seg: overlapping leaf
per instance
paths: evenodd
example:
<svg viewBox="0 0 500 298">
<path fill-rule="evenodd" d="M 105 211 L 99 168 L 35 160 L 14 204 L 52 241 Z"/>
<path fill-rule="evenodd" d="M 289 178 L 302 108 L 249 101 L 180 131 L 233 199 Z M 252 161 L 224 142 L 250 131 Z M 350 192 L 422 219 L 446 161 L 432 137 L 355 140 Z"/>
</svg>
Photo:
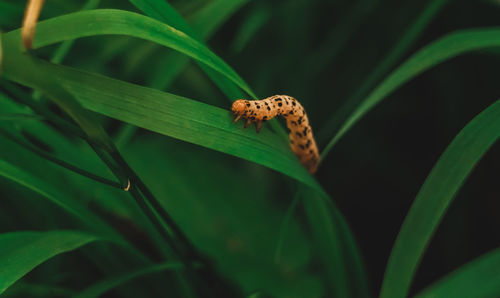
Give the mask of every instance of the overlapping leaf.
<svg viewBox="0 0 500 298">
<path fill-rule="evenodd" d="M 76 249 L 90 242 L 100 240 L 96 236 L 76 231 L 26 232 L 17 232 L 0 234 L 0 273 L 0 295 L 10 286 L 40 264 L 53 257 L 62 253 Z"/>
<path fill-rule="evenodd" d="M 414 275 L 418 265 L 432 237 L 445 213 L 459 189 L 470 174 L 481 158 L 500 136 L 500 101 L 497 101 L 472 120 L 455 138 L 437 162 L 421 188 L 401 228 L 390 256 L 383 283 L 381 293 L 381 298 L 402 297 L 407 295 Z"/>
</svg>

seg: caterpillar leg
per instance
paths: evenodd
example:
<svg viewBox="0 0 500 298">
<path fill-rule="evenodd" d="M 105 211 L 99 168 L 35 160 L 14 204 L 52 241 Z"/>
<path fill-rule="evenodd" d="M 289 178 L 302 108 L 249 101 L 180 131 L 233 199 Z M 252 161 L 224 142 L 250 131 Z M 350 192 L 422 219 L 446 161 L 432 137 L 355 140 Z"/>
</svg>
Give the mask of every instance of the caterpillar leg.
<svg viewBox="0 0 500 298">
<path fill-rule="evenodd" d="M 251 126 L 252 120 L 250 118 L 247 118 L 245 124 L 244 123 L 244 128 L 247 128 L 250 124 Z"/>
<path fill-rule="evenodd" d="M 243 116 L 240 114 L 235 114 L 234 117 L 233 123 L 235 123 Z"/>
<path fill-rule="evenodd" d="M 256 128 L 256 132 L 259 133 L 262 127 L 263 123 L 263 121 L 256 121 L 255 124 Z"/>
</svg>

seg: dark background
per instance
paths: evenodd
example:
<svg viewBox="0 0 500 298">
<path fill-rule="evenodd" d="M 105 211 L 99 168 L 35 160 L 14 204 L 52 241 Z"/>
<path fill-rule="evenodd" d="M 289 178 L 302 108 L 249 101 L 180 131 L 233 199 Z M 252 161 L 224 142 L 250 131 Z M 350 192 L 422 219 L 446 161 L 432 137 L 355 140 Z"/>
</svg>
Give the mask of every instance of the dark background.
<svg viewBox="0 0 500 298">
<path fill-rule="evenodd" d="M 447 146 L 466 123 L 500 97 L 500 49 L 463 55 L 435 67 L 407 83 L 389 96 L 349 131 L 332 150 L 315 176 L 335 201 L 351 226 L 361 249 L 369 274 L 373 293 L 378 293 L 388 257 L 401 224 L 413 200 L 431 169 Z M 322 131 L 327 122 L 364 81 L 372 70 L 405 33 L 408 28 L 430 1 L 320 0 L 254 0 L 245 6 L 227 21 L 208 43 L 212 49 L 239 73 L 262 98 L 276 94 L 288 94 L 300 100 L 307 110 L 321 151 L 336 130 Z M 495 145 L 479 164 L 456 197 L 433 238 L 417 272 L 412 291 L 414 293 L 467 262 L 500 245 L 500 216 L 500 191 L 497 184 L 500 161 L 499 147 Z M 399 63 L 419 49 L 442 36 L 456 30 L 500 25 L 500 3 L 496 1 L 450 1 L 448 5 L 435 17 Z M 156 62 L 155 50 L 142 58 L 139 68 L 133 71 L 126 68 L 127 53 L 109 60 L 106 65 L 93 65 L 92 58 L 103 54 L 104 48 L 99 42 L 103 36 L 77 41 L 77 50 L 71 52 L 65 64 L 97 72 L 143 85 L 150 65 Z M 227 108 L 230 103 L 192 62 L 167 91 Z M 240 49 L 235 41 L 243 24 L 258 10 L 265 21 Z M 221 160 L 235 168 L 248 169 L 248 162 L 192 145 L 182 144 L 190 150 L 202 152 L 211 158 Z M 272 171 L 259 167 L 256 173 L 286 189 L 287 179 Z M 291 192 L 274 190 L 270 198 L 285 211 L 291 200 Z M 64 3 L 47 1 L 47 12 L 42 18 L 65 13 Z M 12 13 L 12 20 L 2 20 L 4 32 L 19 26 L 14 23 L 21 18 L 22 10 Z M 134 9 L 127 1 L 103 1 L 102 7 Z M 171 1 L 187 16 L 193 8 L 180 1 Z M 112 132 L 120 125 L 111 121 L 106 128 Z M 50 47 L 37 52 L 42 57 L 51 51 Z M 140 131 L 138 136 L 149 136 L 150 132 Z"/>
<path fill-rule="evenodd" d="M 413 200 L 436 161 L 457 133 L 476 115 L 500 97 L 500 56 L 494 50 L 461 56 L 439 65 L 406 84 L 391 95 L 345 135 L 331 152 L 317 174 L 317 178 L 337 203 L 353 229 L 362 251 L 375 293 L 379 291 L 388 257 L 401 224 Z M 342 19 L 356 7 L 357 1 L 283 1 L 274 7 L 273 17 L 252 41 L 239 57 L 222 54 L 262 97 L 277 93 L 287 93 L 302 100 L 309 113 L 313 127 L 317 131 L 356 88 L 405 32 L 409 25 L 426 6 L 429 1 L 364 1 L 367 6 L 372 5 L 352 33 L 345 37 L 338 33 L 338 40 L 344 44 L 325 44 Z M 484 253 L 500 245 L 499 223 L 500 191 L 497 184 L 500 159 L 497 144 L 485 156 L 456 197 L 432 241 L 417 272 L 412 293 L 416 292 L 444 275 Z M 436 39 L 455 30 L 499 25 L 499 6 L 487 1 L 451 1 L 423 32 L 407 56 Z M 235 16 L 210 43 L 218 53 L 225 53 L 224 41 L 230 40 L 239 18 Z M 317 61 L 325 56 L 314 56 L 326 48 L 336 51 L 336 55 L 326 60 Z M 307 60 L 322 64 L 321 71 L 313 72 Z M 271 72 L 264 81 L 258 76 L 264 71 Z M 284 15 L 281 7 L 287 7 L 292 14 Z M 321 149 L 326 145 L 325 140 L 319 140 Z"/>
</svg>

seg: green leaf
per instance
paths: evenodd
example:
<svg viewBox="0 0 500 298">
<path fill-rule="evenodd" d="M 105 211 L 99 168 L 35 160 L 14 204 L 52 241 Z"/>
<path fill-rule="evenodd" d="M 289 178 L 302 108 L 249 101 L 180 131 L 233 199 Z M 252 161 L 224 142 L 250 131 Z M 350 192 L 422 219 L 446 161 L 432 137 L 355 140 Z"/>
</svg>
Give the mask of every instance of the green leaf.
<svg viewBox="0 0 500 298">
<path fill-rule="evenodd" d="M 390 256 L 386 270 L 381 292 L 381 298 L 403 297 L 407 295 L 413 276 L 429 242 L 454 197 L 470 173 L 486 152 L 500 136 L 500 101 L 497 101 L 473 119 L 454 139 L 437 162 L 417 195 L 401 228 Z"/>
<path fill-rule="evenodd" d="M 82 205 L 77 202 L 68 195 L 63 194 L 58 188 L 23 170 L 5 161 L 0 159 L 0 176 L 6 178 L 23 186 L 31 190 L 48 199 L 52 202 L 84 221 L 90 221 L 95 220 L 96 227 L 100 223 L 97 218 L 93 215 Z"/>
<path fill-rule="evenodd" d="M 51 62 L 58 64 L 60 64 L 64 59 L 67 55 L 71 49 L 74 43 L 74 40 L 67 40 L 63 42 L 62 42 L 59 46 L 54 52 L 51 59 Z M 97 8 L 100 2 L 100 0 L 87 0 L 85 4 L 83 6 L 81 10 L 89 10 Z"/>
<path fill-rule="evenodd" d="M 417 298 L 428 298 L 451 297 L 457 298 L 480 297 L 500 297 L 500 249 L 495 250 L 482 256 L 456 270 L 424 290 L 415 297 Z"/>
<path fill-rule="evenodd" d="M 323 192 L 319 185 L 300 163 L 289 147 L 288 141 L 277 136 L 268 129 L 263 129 L 259 135 L 250 129 L 244 130 L 241 123 L 233 124 L 229 111 L 178 96 L 112 79 L 102 76 L 88 73 L 62 66 L 55 65 L 18 52 L 17 47 L 17 39 L 8 39 L 5 35 L 5 56 L 9 57 L 4 66 L 4 75 L 10 77 L 20 83 L 32 86 L 29 75 L 19 69 L 30 69 L 34 72 L 39 71 L 51 76 L 58 84 L 57 88 L 62 88 L 80 101 L 85 108 L 102 114 L 149 130 L 199 145 L 249 160 L 274 169 L 311 186 L 317 190 Z M 53 86 L 45 86 L 42 88 L 50 88 Z"/>
<path fill-rule="evenodd" d="M 218 271 L 240 287 L 245 294 L 259 289 L 275 297 L 321 297 L 323 287 L 318 276 L 309 271 L 311 253 L 308 238 L 302 229 L 297 218 L 292 218 L 288 225 L 288 231 L 285 244 L 281 252 L 280 264 L 273 262 L 275 253 L 274 246 L 279 234 L 280 224 L 285 212 L 275 204 L 273 196 L 270 192 L 280 179 L 278 174 L 252 164 L 247 164 L 242 168 L 226 161 L 226 157 L 216 152 L 204 149 L 182 142 L 173 142 L 165 138 L 153 137 L 141 134 L 124 149 L 124 154 L 131 164 L 144 179 L 150 183 L 151 190 L 159 199 L 164 207 L 187 236 L 199 250 L 212 260 Z M 249 191 L 241 191 L 250 185 L 260 185 Z M 195 217 L 197 224 L 192 224 Z M 197 187 L 192 187 L 194 181 Z"/>
<path fill-rule="evenodd" d="M 234 52 L 240 52 L 262 28 L 271 18 L 272 14 L 267 6 L 261 5 L 255 7 L 251 12 L 244 20 L 240 27 L 236 36 L 232 43 L 231 48 Z"/>
<path fill-rule="evenodd" d="M 167 263 L 165 264 L 161 264 L 150 266 L 149 267 L 125 273 L 100 282 L 89 287 L 88 287 L 73 297 L 77 298 L 94 297 L 99 297 L 105 293 L 126 283 L 132 280 L 140 277 L 146 275 L 159 272 L 166 270 L 178 270 L 183 268 L 183 265 L 179 263 Z"/>
<path fill-rule="evenodd" d="M 227 19 L 249 0 L 216 0 L 207 4 L 194 15 L 191 19 L 194 29 L 186 22 L 168 2 L 161 0 L 130 0 L 133 4 L 147 15 L 160 21 L 181 31 L 202 44 L 204 39 L 208 39 L 223 23 Z M 201 68 L 214 82 L 230 99 L 243 98 L 244 96 L 238 88 L 226 77 L 221 77 L 221 75 L 197 61 Z M 168 55 L 164 58 L 171 64 L 168 68 L 179 69 L 181 65 L 186 65 L 186 60 L 181 58 L 176 55 Z M 169 79 L 173 74 L 163 76 Z M 164 89 L 164 84 L 160 84 L 161 88 L 158 89 Z M 158 87 L 158 83 L 150 85 Z"/>
<path fill-rule="evenodd" d="M 230 17 L 241 6 L 249 0 L 219 0 L 211 2 L 204 6 L 196 15 L 191 18 L 191 22 L 197 25 L 196 32 L 192 32 L 189 26 L 171 6 L 166 1 L 144 0 L 133 0 L 132 3 L 147 15 L 155 18 L 177 29 L 180 29 L 202 43 L 202 41 L 196 37 L 200 36 L 204 39 L 209 39 L 214 32 L 222 25 L 223 21 Z M 163 90 L 171 84 L 185 68 L 189 61 L 189 57 L 178 52 L 169 52 L 157 58 L 157 63 L 148 71 L 147 86 L 156 89 Z M 245 96 L 235 84 L 227 80 L 219 80 L 220 75 L 214 71 L 200 63 L 201 67 L 213 80 L 229 98 L 241 98 Z M 136 127 L 128 125 L 124 127 L 118 136 L 116 142 L 118 147 L 126 144 L 136 131 Z M 160 16 L 155 9 L 151 9 L 151 7 L 160 8 L 164 6 L 168 6 L 163 9 Z M 206 11 L 212 12 L 210 15 Z"/>
<path fill-rule="evenodd" d="M 42 117 L 38 115 L 29 114 L 15 113 L 9 113 L 7 114 L 0 114 L 0 121 L 17 121 L 36 120 L 43 120 L 43 117 Z"/>
<path fill-rule="evenodd" d="M 170 94 L 146 88 L 66 67 L 51 64 L 19 52 L 17 47 L 19 40 L 16 32 L 11 32 L 4 37 L 5 55 L 9 57 L 4 67 L 4 76 L 28 86 L 32 86 L 29 76 L 20 70 L 25 69 L 36 69 L 51 77 L 62 88 L 74 96 L 84 107 L 100 113 L 156 132 L 243 158 L 277 170 L 310 186 L 324 196 L 325 200 L 330 200 L 322 189 L 300 164 L 289 148 L 288 141 L 267 129 L 263 130 L 259 136 L 253 130 L 242 130 L 242 124 L 232 124 L 230 114 L 227 109 L 222 109 Z M 166 45 L 174 44 L 183 50 L 189 51 L 194 42 L 181 33 L 171 28 L 146 17 L 126 12 L 105 10 L 73 14 L 73 18 L 62 17 L 39 23 L 35 44 L 39 46 L 62 40 L 96 34 L 125 34 L 145 38 Z M 352 239 L 342 217 L 330 221 L 331 225 L 345 224 L 339 226 L 343 234 L 339 239 Z M 355 258 L 359 258 L 359 252 L 355 249 L 345 250 Z M 338 246 L 343 240 L 331 242 Z M 323 217 L 328 218 L 332 214 L 328 213 Z"/>
<path fill-rule="evenodd" d="M 289 226 L 292 221 L 295 210 L 300 200 L 300 195 L 297 191 L 294 196 L 293 200 L 288 209 L 282 221 L 276 246 L 274 257 L 274 262 L 279 265 L 281 257 L 284 243 L 285 243 L 286 236 L 288 232 Z"/>
<path fill-rule="evenodd" d="M 178 30 L 182 31 L 192 37 L 194 37 L 190 28 L 188 24 L 184 20 L 177 12 L 167 1 L 163 0 L 128 0 L 130 2 L 143 12 L 150 17 L 162 22 L 175 28 Z"/>
<path fill-rule="evenodd" d="M 70 297 L 74 296 L 75 292 L 71 290 L 53 285 L 39 284 L 24 282 L 22 280 L 17 282 L 11 286 L 2 294 L 2 298 L 5 297 Z"/>
<path fill-rule="evenodd" d="M 216 0 L 218 1 L 213 1 L 204 6 L 203 8 L 198 11 L 189 19 L 192 24 L 193 31 L 199 33 L 199 35 L 202 39 L 206 39 L 213 35 L 216 30 L 229 19 L 230 15 L 231 16 L 243 6 L 250 1 L 248 0 Z"/>
<path fill-rule="evenodd" d="M 76 231 L 60 231 L 38 232 L 23 231 L 10 233 L 0 234 L 0 295 L 10 286 L 33 269 L 47 260 L 55 256 L 78 248 L 90 242 L 98 240 L 96 236 Z"/>
<path fill-rule="evenodd" d="M 91 212 L 81 203 L 77 201 L 70 195 L 65 193 L 59 188 L 27 172 L 20 168 L 0 159 L 0 176 L 8 179 L 33 191 L 72 214 L 82 222 L 95 231 L 100 231 L 109 237 L 114 241 L 123 245 L 129 247 L 117 233 L 108 226 L 109 225 Z"/>
<path fill-rule="evenodd" d="M 185 54 L 198 61 L 210 67 L 235 83 L 242 89 L 251 94 L 251 91 L 244 81 L 221 59 L 202 44 L 184 33 L 156 20 L 139 14 L 126 11 L 107 9 L 99 9 L 97 10 L 85 11 L 68 14 L 37 23 L 37 32 L 33 47 L 37 48 L 49 45 L 66 40 L 70 40 L 88 36 L 105 35 L 115 34 L 116 35 L 127 35 L 151 41 L 171 48 Z M 5 38 L 12 35 L 19 35 L 19 29 L 6 34 Z"/>
<path fill-rule="evenodd" d="M 487 29 L 477 29 L 465 30 L 449 34 L 428 45 L 410 57 L 387 77 L 376 89 L 371 92 L 353 112 L 343 124 L 337 133 L 330 141 L 322 153 L 322 159 L 324 159 L 331 149 L 346 132 L 351 128 L 370 110 L 399 87 L 418 75 L 436 65 L 459 55 L 469 52 L 500 46 L 500 28 L 489 28 Z"/>
<path fill-rule="evenodd" d="M 370 297 L 366 272 L 351 231 L 342 215 L 331 199 L 309 191 L 304 193 L 305 197 L 302 201 L 304 205 L 306 215 L 314 237 L 315 244 L 320 255 L 321 264 L 325 267 L 330 287 L 334 294 L 334 297 Z"/>
<path fill-rule="evenodd" d="M 417 40 L 425 29 L 450 1 L 448 0 L 430 0 L 424 10 L 416 16 L 412 24 L 408 27 L 394 46 L 369 74 L 360 86 L 358 86 L 354 92 L 330 118 L 318 134 L 318 140 L 322 143 L 328 139 L 335 131 L 356 107 L 361 101 L 376 85 L 401 59 L 405 55 L 409 49 Z"/>
</svg>

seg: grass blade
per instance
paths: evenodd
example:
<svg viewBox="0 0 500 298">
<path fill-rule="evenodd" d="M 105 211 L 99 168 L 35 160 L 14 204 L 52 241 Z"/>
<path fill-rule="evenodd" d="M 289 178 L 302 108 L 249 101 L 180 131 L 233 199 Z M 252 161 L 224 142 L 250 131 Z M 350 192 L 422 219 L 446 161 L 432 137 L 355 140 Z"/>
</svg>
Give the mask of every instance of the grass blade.
<svg viewBox="0 0 500 298">
<path fill-rule="evenodd" d="M 30 86 L 29 78 L 20 78 L 26 73 L 20 73 L 20 69 L 29 69 L 41 71 L 57 79 L 58 85 L 80 101 L 83 106 L 91 110 L 122 121 L 156 132 L 246 159 L 263 165 L 279 171 L 311 186 L 318 190 L 322 189 L 307 172 L 298 161 L 289 148 L 287 140 L 278 137 L 269 130 L 264 130 L 258 135 L 253 131 L 245 130 L 239 125 L 232 123 L 230 113 L 226 110 L 156 90 L 143 87 L 62 66 L 54 65 L 20 53 L 16 49 L 16 39 L 8 39 L 5 35 L 6 54 L 9 58 L 4 65 L 4 74 L 9 77 L 13 73 L 17 74 L 15 79 L 24 84 Z"/>
<path fill-rule="evenodd" d="M 166 270 L 178 270 L 183 268 L 182 264 L 178 263 L 168 263 L 164 264 L 160 264 L 151 266 L 141 269 L 116 276 L 93 285 L 85 289 L 73 297 L 77 298 L 94 297 L 99 297 L 107 292 L 124 284 L 142 276 L 159 272 Z"/>
<path fill-rule="evenodd" d="M 87 209 L 84 205 L 78 202 L 68 194 L 64 193 L 54 186 L 15 166 L 5 161 L 0 159 L 0 177 L 3 177 L 29 189 L 47 199 L 65 210 L 77 218 L 87 226 L 96 232 L 100 231 L 115 242 L 128 247 L 129 246 L 109 225 Z"/>
<path fill-rule="evenodd" d="M 62 193 L 54 186 L 50 185 L 44 181 L 3 160 L 0 160 L 0 176 L 8 179 L 33 191 L 46 198 L 75 216 L 85 222 L 94 221 L 95 226 L 101 225 L 100 224 L 95 216 L 88 211 L 85 207 L 72 199 L 69 196 Z"/>
<path fill-rule="evenodd" d="M 38 115 L 27 114 L 17 113 L 10 113 L 6 114 L 0 114 L 0 121 L 22 121 L 37 120 L 35 121 L 43 120 L 43 117 L 42 117 Z"/>
<path fill-rule="evenodd" d="M 129 0 L 131 3 L 148 16 L 162 22 L 188 34 L 189 36 L 194 37 L 192 32 L 188 24 L 184 20 L 177 12 L 167 1 L 163 0 Z"/>
<path fill-rule="evenodd" d="M 8 139 L 22 147 L 43 158 L 68 170 L 81 175 L 82 176 L 95 181 L 115 188 L 122 189 L 122 185 L 117 182 L 108 179 L 100 176 L 60 159 L 49 153 L 43 150 L 24 141 L 19 137 L 10 133 L 6 130 L 0 127 L 0 135 Z"/>
<path fill-rule="evenodd" d="M 281 224 L 277 242 L 275 250 L 274 259 L 275 264 L 279 264 L 281 259 L 283 246 L 285 242 L 290 223 L 292 222 L 294 212 L 300 200 L 300 194 L 296 193 L 291 204 L 290 205 L 285 215 Z"/>
<path fill-rule="evenodd" d="M 418 193 L 402 226 L 391 253 L 386 270 L 381 292 L 381 298 L 402 297 L 407 295 L 414 274 L 425 250 L 438 225 L 459 189 L 480 159 L 500 136 L 500 101 L 497 101 L 473 119 L 454 139 L 437 162 Z"/>
<path fill-rule="evenodd" d="M 18 281 L 7 289 L 2 295 L 2 297 L 71 297 L 75 294 L 74 291 L 64 288 L 50 285 L 42 284 L 36 284 Z"/>
<path fill-rule="evenodd" d="M 34 43 L 34 49 L 66 40 L 70 40 L 88 36 L 105 35 L 126 35 L 148 40 L 171 48 L 185 54 L 222 74 L 241 88 L 251 95 L 251 91 L 244 81 L 221 59 L 202 44 L 187 35 L 186 34 L 156 20 L 139 14 L 126 11 L 107 9 L 97 9 L 99 10 L 84 11 L 68 14 L 37 23 L 37 34 Z M 5 35 L 18 34 L 17 30 Z"/>
<path fill-rule="evenodd" d="M 59 46 L 54 52 L 51 59 L 51 62 L 58 64 L 62 63 L 62 62 L 67 55 L 71 49 L 75 41 L 76 40 L 67 40 L 63 42 L 59 45 Z M 99 5 L 101 0 L 87 0 L 81 10 L 89 10 L 97 8 Z"/>
<path fill-rule="evenodd" d="M 7 77 L 29 86 L 31 84 L 18 69 L 37 69 L 54 78 L 58 85 L 76 98 L 86 108 L 123 121 L 166 135 L 250 160 L 277 170 L 310 186 L 324 195 L 324 191 L 300 164 L 289 148 L 287 140 L 278 137 L 269 130 L 265 130 L 259 135 L 252 131 L 245 131 L 239 126 L 232 124 L 228 111 L 177 96 L 61 66 L 54 65 L 18 52 L 16 31 L 5 35 L 6 53 L 9 57 L 4 72 Z M 199 45 L 181 33 L 152 19 L 132 13 L 112 10 L 72 13 L 71 18 L 59 17 L 39 24 L 38 31 L 44 33 L 35 39 L 35 46 L 47 45 L 58 41 L 97 34 L 123 34 L 146 38 L 164 45 L 171 45 L 177 41 L 176 47 L 185 51 L 193 50 L 190 46 Z M 341 218 L 329 221 L 333 226 L 345 221 Z M 351 250 L 355 257 L 359 257 L 357 250 Z M 220 72 L 227 78 L 229 74 Z M 328 213 L 325 218 L 333 216 Z"/>
<path fill-rule="evenodd" d="M 0 295 L 10 286 L 37 266 L 49 259 L 62 253 L 74 250 L 88 243 L 98 240 L 99 238 L 93 235 L 77 231 L 64 231 L 32 232 L 25 231 L 2 234 L 0 236 L 0 262 L 2 265 L 0 268 Z"/>
<path fill-rule="evenodd" d="M 316 180 L 303 168 L 291 151 L 287 140 L 278 137 L 269 130 L 264 130 L 258 135 L 253 131 L 243 130 L 241 125 L 232 124 L 230 112 L 212 106 L 156 90 L 143 87 L 62 66 L 51 64 L 35 58 L 20 54 L 15 54 L 15 41 L 7 40 L 8 46 L 9 62 L 5 68 L 5 74 L 9 75 L 13 67 L 32 68 L 40 68 L 56 80 L 66 90 L 78 99 L 84 107 L 107 116 L 153 131 L 252 161 L 279 171 L 311 187 L 323 197 L 325 202 L 330 200 Z M 334 214 L 327 212 L 323 217 L 328 225 L 341 230 L 341 234 L 331 244 L 338 245 L 345 240 L 347 244 L 355 248 L 351 235 L 343 218 L 339 217 L 333 219 Z M 346 250 L 346 255 L 349 260 L 359 260 L 359 252 L 355 249 Z M 355 262 L 354 270 L 363 270 L 361 262 Z M 352 277 L 363 280 L 365 276 Z M 310 213 L 314 216 L 318 210 L 314 210 Z M 334 212 L 341 214 L 333 206 Z M 359 289 L 367 288 L 357 285 Z M 332 251 L 325 251 L 328 255 Z"/>
<path fill-rule="evenodd" d="M 251 40 L 264 26 L 271 19 L 272 15 L 269 11 L 266 6 L 256 6 L 251 12 L 245 19 L 238 30 L 236 36 L 231 45 L 232 52 L 241 52 L 247 45 Z"/>
<path fill-rule="evenodd" d="M 166 1 L 155 2 L 150 4 L 144 0 L 133 0 L 132 3 L 146 14 L 178 29 L 180 29 L 199 41 L 203 41 L 196 36 L 200 36 L 204 39 L 209 39 L 214 32 L 222 25 L 223 21 L 228 18 L 240 7 L 249 0 L 219 0 L 211 2 L 204 7 L 201 12 L 192 17 L 191 22 L 198 25 L 194 34 L 189 26 Z M 189 61 L 188 57 L 177 52 L 170 52 L 157 59 L 158 63 L 150 70 L 151 74 L 147 81 L 147 86 L 155 89 L 164 90 L 172 83 L 185 68 Z M 223 91 L 231 98 L 244 97 L 242 92 L 233 83 L 225 81 L 218 81 L 213 79 Z M 136 127 L 128 125 L 122 129 L 117 137 L 117 146 L 125 145 L 135 133 Z M 200 63 L 201 68 L 208 73 L 211 77 L 216 78 L 214 70 L 210 72 L 208 67 L 205 67 Z M 157 15 L 156 9 L 149 9 L 152 7 L 160 8 L 164 6 L 168 6 L 163 9 L 161 15 Z M 215 12 L 211 14 L 203 13 L 203 11 L 214 11 L 213 7 L 218 8 Z"/>
<path fill-rule="evenodd" d="M 461 267 L 443 278 L 417 295 L 416 298 L 447 297 L 461 298 L 474 297 L 500 297 L 500 249 L 496 249 Z"/>
<path fill-rule="evenodd" d="M 322 159 L 324 159 L 332 148 L 347 131 L 351 128 L 371 109 L 399 87 L 418 75 L 436 65 L 462 54 L 473 51 L 500 46 L 500 28 L 489 28 L 485 29 L 474 29 L 461 31 L 449 34 L 428 45 L 413 55 L 389 75 L 374 91 L 369 94 L 347 119 L 336 134 L 330 141 L 322 153 Z"/>
<path fill-rule="evenodd" d="M 376 83 L 380 81 L 394 66 L 415 42 L 424 30 L 434 18 L 449 2 L 449 0 L 431 0 L 427 6 L 416 18 L 397 43 L 378 65 L 373 70 L 356 90 L 353 95 L 349 97 L 328 121 L 318 135 L 319 141 L 322 143 L 338 129 L 349 113 L 353 111 L 367 93 L 375 87 Z"/>
<path fill-rule="evenodd" d="M 334 204 L 330 198 L 308 191 L 303 191 L 305 196 L 302 201 L 304 205 L 305 210 L 314 238 L 322 263 L 326 270 L 330 286 L 330 290 L 334 293 L 334 297 L 370 297 L 370 291 L 364 266 L 362 261 L 351 231 L 342 215 Z"/>
<path fill-rule="evenodd" d="M 373 9 L 379 4 L 380 0 L 359 0 L 357 1 L 352 1 L 353 3 L 352 7 L 339 19 L 336 25 L 328 34 L 324 39 L 321 46 L 311 54 L 309 56 L 305 63 L 308 67 L 307 70 L 309 74 L 317 74 L 324 70 L 326 66 L 331 64 L 331 61 L 338 57 L 341 51 L 349 41 L 366 19 L 369 14 L 372 13 Z"/>
<path fill-rule="evenodd" d="M 236 12 L 244 5 L 250 1 L 248 0 L 220 0 L 216 1 L 213 1 L 204 6 L 204 7 L 195 13 L 190 19 L 192 26 L 192 30 L 197 33 L 203 39 L 207 39 L 214 34 L 217 29 L 224 23 Z"/>
</svg>

